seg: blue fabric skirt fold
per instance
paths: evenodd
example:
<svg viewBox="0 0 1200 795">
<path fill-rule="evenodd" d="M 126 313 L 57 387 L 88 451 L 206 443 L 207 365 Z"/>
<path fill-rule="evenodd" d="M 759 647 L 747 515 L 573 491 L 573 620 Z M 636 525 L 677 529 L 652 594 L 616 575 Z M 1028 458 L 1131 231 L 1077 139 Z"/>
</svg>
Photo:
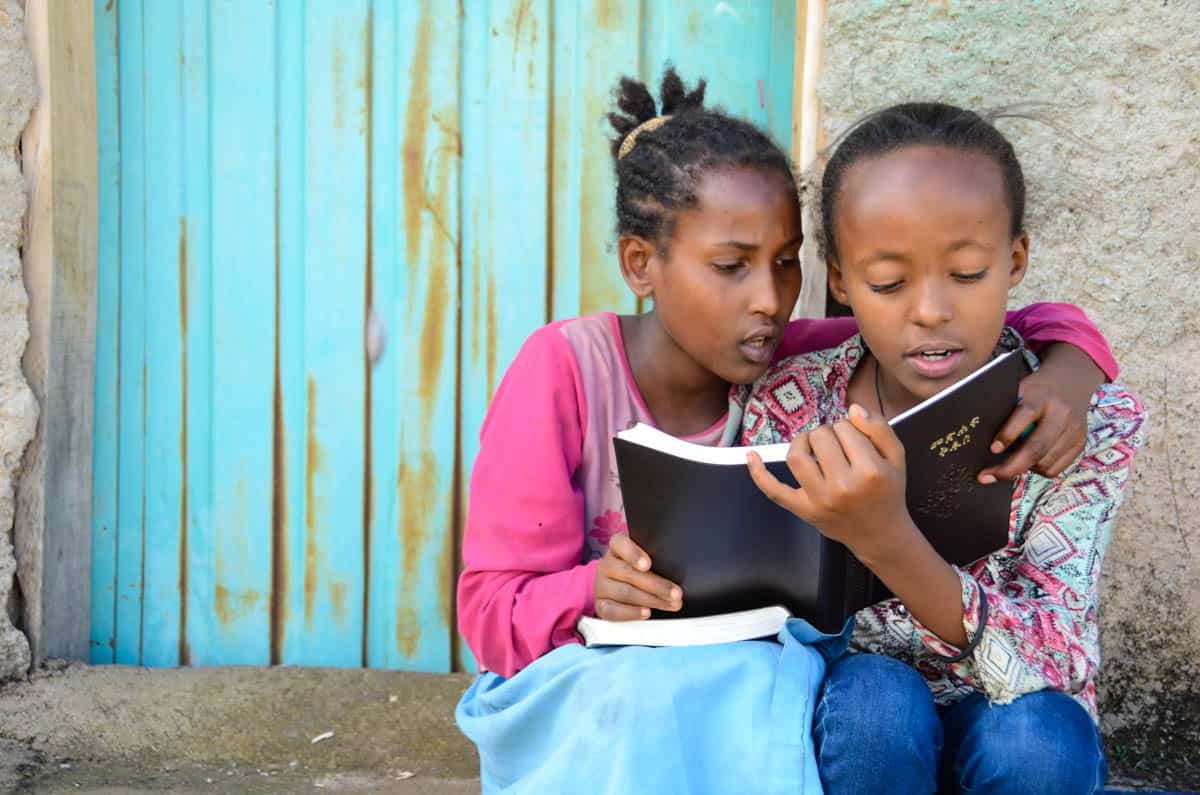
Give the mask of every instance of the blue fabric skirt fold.
<svg viewBox="0 0 1200 795">
<path fill-rule="evenodd" d="M 692 647 L 559 647 L 507 680 L 489 672 L 478 677 L 455 710 L 459 727 L 479 748 L 484 793 L 635 793 L 779 793 L 812 795 L 821 792 L 811 736 L 813 710 L 827 661 L 843 653 L 853 620 L 836 636 L 819 633 L 806 622 L 793 618 L 775 639 Z"/>
</svg>

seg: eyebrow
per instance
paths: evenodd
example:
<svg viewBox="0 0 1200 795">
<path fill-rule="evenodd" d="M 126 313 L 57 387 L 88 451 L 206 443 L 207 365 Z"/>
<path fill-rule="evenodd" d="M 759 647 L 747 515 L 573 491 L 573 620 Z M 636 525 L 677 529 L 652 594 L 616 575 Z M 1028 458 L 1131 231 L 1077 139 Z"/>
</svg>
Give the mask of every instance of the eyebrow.
<svg viewBox="0 0 1200 795">
<path fill-rule="evenodd" d="M 909 262 L 909 256 L 904 252 L 885 250 L 881 250 L 871 253 L 852 264 L 862 266 L 878 261 L 887 260 L 905 262 Z M 954 241 L 945 248 L 948 253 L 957 251 L 966 248 L 978 248 L 990 251 L 990 247 L 976 240 L 964 238 Z"/>
<path fill-rule="evenodd" d="M 959 250 L 963 248 L 973 247 L 985 249 L 985 250 L 991 248 L 976 240 L 965 238 L 954 241 L 947 247 L 947 251 L 951 252 Z"/>
<path fill-rule="evenodd" d="M 729 240 L 712 244 L 715 246 L 725 246 L 748 251 L 755 250 L 760 247 L 756 244 L 733 240 Z M 785 248 L 792 245 L 797 245 L 803 242 L 803 235 L 801 234 L 784 243 L 780 248 Z"/>
<path fill-rule="evenodd" d="M 875 251 L 853 263 L 854 266 L 865 266 L 877 261 L 888 260 L 895 261 L 906 262 L 910 259 L 905 253 L 901 252 L 889 251 L 884 250 L 882 251 Z"/>
</svg>

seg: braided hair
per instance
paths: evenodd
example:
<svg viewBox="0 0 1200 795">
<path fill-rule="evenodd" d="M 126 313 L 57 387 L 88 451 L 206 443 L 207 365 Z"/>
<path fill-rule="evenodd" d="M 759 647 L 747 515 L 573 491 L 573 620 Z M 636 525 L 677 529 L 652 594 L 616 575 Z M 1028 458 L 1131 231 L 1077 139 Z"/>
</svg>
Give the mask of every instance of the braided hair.
<svg viewBox="0 0 1200 795">
<path fill-rule="evenodd" d="M 616 93 L 618 111 L 607 116 L 617 136 L 611 141 L 617 180 L 616 204 L 617 234 L 638 236 L 655 243 L 660 253 L 665 254 L 671 237 L 675 213 L 698 205 L 697 190 L 703 176 L 713 170 L 730 167 L 750 167 L 781 175 L 799 202 L 793 171 L 786 153 L 754 124 L 704 106 L 706 83 L 703 79 L 689 92 L 674 68 L 668 64 L 660 86 L 661 112 L 657 112 L 654 99 L 645 83 L 627 77 L 620 80 Z M 671 118 L 657 127 L 642 128 L 643 124 L 661 115 Z M 622 155 L 622 145 L 636 129 L 635 144 Z"/>
</svg>

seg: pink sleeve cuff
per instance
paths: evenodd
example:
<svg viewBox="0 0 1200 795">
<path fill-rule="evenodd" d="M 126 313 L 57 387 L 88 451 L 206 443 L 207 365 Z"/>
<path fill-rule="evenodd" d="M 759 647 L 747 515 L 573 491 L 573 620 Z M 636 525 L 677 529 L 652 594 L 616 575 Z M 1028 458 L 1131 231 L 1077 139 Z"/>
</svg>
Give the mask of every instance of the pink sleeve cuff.
<svg viewBox="0 0 1200 795">
<path fill-rule="evenodd" d="M 1026 341 L 1030 348 L 1036 352 L 1055 342 L 1061 342 L 1075 346 L 1087 354 L 1104 373 L 1109 380 L 1115 380 L 1119 373 L 1119 367 L 1104 336 L 1081 309 L 1070 304 L 1054 303 L 1035 303 L 1021 309 L 1008 312 L 1007 324 L 1013 326 Z"/>
</svg>

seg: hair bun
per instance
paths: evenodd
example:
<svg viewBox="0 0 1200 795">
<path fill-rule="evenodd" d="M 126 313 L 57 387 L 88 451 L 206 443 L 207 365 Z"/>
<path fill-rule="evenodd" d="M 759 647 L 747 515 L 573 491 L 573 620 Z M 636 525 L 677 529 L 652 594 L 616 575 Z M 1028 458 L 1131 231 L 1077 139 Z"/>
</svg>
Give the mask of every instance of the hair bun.
<svg viewBox="0 0 1200 795">
<path fill-rule="evenodd" d="M 610 113 L 607 118 L 617 135 L 611 146 L 613 157 L 620 160 L 633 146 L 627 140 L 640 128 L 660 115 L 653 96 L 646 83 L 629 77 L 622 77 L 615 92 L 617 108 L 623 113 Z M 661 117 L 670 116 L 683 111 L 703 109 L 706 81 L 701 79 L 691 92 L 687 91 L 682 80 L 672 65 L 667 63 L 660 87 Z"/>
<path fill-rule="evenodd" d="M 682 80 L 672 65 L 668 65 L 666 69 L 661 83 L 660 94 L 662 101 L 662 111 L 665 116 L 688 110 L 703 108 L 707 82 L 702 78 L 691 92 L 687 92 Z"/>
</svg>

